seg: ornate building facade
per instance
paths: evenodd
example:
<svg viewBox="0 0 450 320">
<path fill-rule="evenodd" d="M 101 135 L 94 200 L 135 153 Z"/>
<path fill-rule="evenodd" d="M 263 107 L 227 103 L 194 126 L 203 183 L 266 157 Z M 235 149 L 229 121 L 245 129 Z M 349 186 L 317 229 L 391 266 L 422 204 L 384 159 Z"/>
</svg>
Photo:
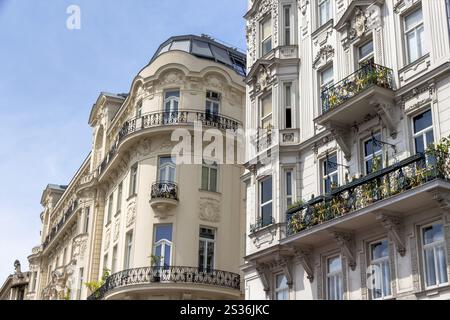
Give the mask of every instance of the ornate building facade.
<svg viewBox="0 0 450 320">
<path fill-rule="evenodd" d="M 101 93 L 93 106 L 89 119 L 93 134 L 92 150 L 68 186 L 48 185 L 42 196 L 42 243 L 34 249 L 29 259 L 32 277 L 38 284 L 27 292 L 30 299 L 236 299 L 242 298 L 239 266 L 243 255 L 242 229 L 244 219 L 240 177 L 244 169 L 235 162 L 227 164 L 214 158 L 210 159 L 203 152 L 213 137 L 231 135 L 243 126 L 245 95 L 245 55 L 208 37 L 187 35 L 171 38 L 161 45 L 149 64 L 134 77 L 129 94 Z M 194 153 L 184 148 L 181 154 L 186 162 L 177 161 L 174 151 L 182 135 L 185 148 L 193 147 Z"/>
<path fill-rule="evenodd" d="M 247 22 L 248 62 L 246 114 L 246 129 L 259 131 L 247 140 L 246 171 L 242 177 L 246 185 L 246 244 L 245 263 L 242 267 L 246 299 L 450 299 L 450 228 L 448 159 L 446 155 L 426 152 L 430 145 L 449 135 L 450 85 L 449 0 L 253 0 L 248 2 Z"/>
</svg>

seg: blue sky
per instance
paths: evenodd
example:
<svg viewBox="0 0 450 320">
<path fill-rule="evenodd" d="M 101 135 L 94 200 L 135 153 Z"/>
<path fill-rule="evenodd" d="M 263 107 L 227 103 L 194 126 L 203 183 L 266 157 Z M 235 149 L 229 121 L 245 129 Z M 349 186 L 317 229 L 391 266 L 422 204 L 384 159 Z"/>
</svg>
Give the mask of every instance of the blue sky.
<svg viewBox="0 0 450 320">
<path fill-rule="evenodd" d="M 246 10 L 247 0 L 212 1 L 208 0 L 86 0 L 82 1 L 50 0 L 0 0 L 0 175 L 3 180 L 0 184 L 0 286 L 13 269 L 14 259 L 20 259 L 24 270 L 29 268 L 26 257 L 30 254 L 32 247 L 39 244 L 40 218 L 40 197 L 47 183 L 67 184 L 89 152 L 92 134 L 87 122 L 91 107 L 101 91 L 119 93 L 128 92 L 133 78 L 142 67 L 146 65 L 160 44 L 172 35 L 205 33 L 240 48 L 245 48 L 244 15 Z M 81 8 L 81 30 L 70 30 L 66 29 L 67 7 L 73 4 Z"/>
</svg>

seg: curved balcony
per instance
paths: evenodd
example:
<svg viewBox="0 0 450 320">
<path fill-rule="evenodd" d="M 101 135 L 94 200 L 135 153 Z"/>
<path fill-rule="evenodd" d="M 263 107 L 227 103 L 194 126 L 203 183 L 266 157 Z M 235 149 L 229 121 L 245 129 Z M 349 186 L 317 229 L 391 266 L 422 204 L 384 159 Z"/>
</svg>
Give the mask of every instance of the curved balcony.
<svg viewBox="0 0 450 320">
<path fill-rule="evenodd" d="M 160 292 L 164 290 L 186 291 L 187 290 L 209 292 L 222 292 L 222 296 L 230 298 L 235 297 L 240 295 L 240 275 L 225 271 L 209 269 L 209 270 L 195 267 L 173 266 L 166 266 L 164 267 L 145 267 L 125 270 L 114 274 L 108 277 L 103 285 L 96 291 L 88 297 L 88 300 L 94 300 L 107 299 L 115 294 L 117 295 L 128 289 L 143 290 L 149 293 L 153 290 Z"/>
<path fill-rule="evenodd" d="M 160 212 L 164 212 L 171 209 L 176 206 L 177 206 L 179 201 L 178 196 L 178 185 L 171 181 L 158 181 L 153 183 L 151 187 L 151 198 L 150 203 L 152 208 Z"/>
<path fill-rule="evenodd" d="M 231 130 L 235 131 L 241 126 L 241 122 L 232 118 L 216 114 L 194 110 L 179 110 L 181 111 L 169 112 L 153 112 L 144 114 L 140 116 L 129 120 L 124 123 L 117 136 L 114 143 L 97 169 L 99 177 L 104 172 L 115 155 L 121 143 L 126 138 L 138 132 L 152 128 L 163 127 L 166 129 L 171 126 L 192 126 L 196 123 L 201 123 L 203 127 L 216 128 L 222 130 Z"/>
<path fill-rule="evenodd" d="M 288 238 L 298 234 L 298 236 L 309 234 L 311 244 L 319 239 L 318 233 L 324 232 L 326 228 L 334 227 L 356 229 L 370 225 L 376 221 L 375 216 L 367 213 L 391 212 L 395 214 L 406 215 L 422 206 L 427 206 L 428 209 L 436 205 L 430 193 L 434 190 L 450 189 L 450 169 L 449 162 L 450 158 L 447 154 L 443 155 L 434 155 L 417 154 L 396 164 L 375 172 L 335 189 L 331 193 L 320 196 L 287 211 L 287 232 Z"/>
<path fill-rule="evenodd" d="M 51 243 L 65 226 L 70 219 L 77 210 L 78 208 L 78 202 L 76 199 L 69 207 L 63 215 L 58 223 L 52 228 L 42 244 L 42 249 L 45 250 L 47 246 Z"/>
<path fill-rule="evenodd" d="M 325 125 L 329 122 L 334 122 L 343 125 L 351 125 L 363 119 L 369 114 L 376 114 L 375 105 L 382 103 L 392 103 L 394 98 L 392 75 L 392 70 L 386 67 L 372 63 L 369 63 L 339 82 L 321 92 L 322 110 L 322 114 L 314 120 L 320 125 Z"/>
</svg>

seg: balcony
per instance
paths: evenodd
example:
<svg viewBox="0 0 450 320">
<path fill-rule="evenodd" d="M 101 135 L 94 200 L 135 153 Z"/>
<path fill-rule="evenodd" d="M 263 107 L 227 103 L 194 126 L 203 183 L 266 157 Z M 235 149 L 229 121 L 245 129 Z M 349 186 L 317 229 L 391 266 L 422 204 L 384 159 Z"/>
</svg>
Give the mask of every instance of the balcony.
<svg viewBox="0 0 450 320">
<path fill-rule="evenodd" d="M 42 247 L 44 251 L 46 248 L 50 243 L 60 232 L 67 223 L 68 220 L 73 216 L 74 212 L 76 212 L 78 208 L 78 202 L 76 199 L 68 208 L 59 221 L 56 225 L 52 228 L 42 244 Z"/>
<path fill-rule="evenodd" d="M 169 210 L 178 205 L 179 200 L 178 197 L 178 186 L 176 183 L 169 181 L 159 181 L 152 184 L 151 191 L 151 198 L 150 203 L 153 209 L 162 214 L 166 213 Z"/>
<path fill-rule="evenodd" d="M 449 158 L 447 154 L 431 155 L 417 154 L 389 167 L 375 172 L 335 189 L 331 193 L 320 196 L 287 211 L 287 241 L 295 235 L 299 236 L 308 234 L 309 239 L 302 239 L 308 244 L 313 244 L 321 239 L 318 233 L 325 232 L 327 228 L 336 227 L 350 229 L 356 229 L 376 223 L 376 216 L 367 213 L 391 212 L 397 215 L 406 215 L 410 212 L 425 205 L 429 209 L 437 205 L 430 192 L 438 190 L 450 189 L 449 179 L 450 175 Z"/>
<path fill-rule="evenodd" d="M 203 127 L 216 128 L 222 130 L 231 130 L 235 131 L 241 126 L 240 122 L 232 118 L 221 115 L 208 113 L 195 110 L 181 110 L 174 112 L 157 112 L 147 113 L 135 118 L 129 120 L 125 122 L 120 130 L 116 139 L 109 151 L 97 169 L 98 177 L 102 175 L 114 157 L 117 153 L 119 147 L 124 140 L 130 136 L 136 133 L 153 128 L 162 128 L 166 129 L 172 126 L 187 125 L 192 126 L 196 123 L 201 123 Z"/>
<path fill-rule="evenodd" d="M 388 68 L 373 63 L 369 63 L 341 81 L 326 89 L 321 92 L 322 110 L 322 114 L 314 120 L 317 124 L 326 126 L 331 123 L 336 123 L 342 126 L 351 126 L 367 118 L 387 111 L 387 106 L 394 105 L 394 98 L 392 74 L 392 70 Z M 388 113 L 387 116 L 392 116 Z M 386 123 L 391 126 L 391 123 Z"/>
<path fill-rule="evenodd" d="M 163 267 L 145 267 L 125 270 L 114 274 L 108 277 L 102 287 L 89 296 L 87 300 L 96 300 L 107 299 L 115 295 L 115 298 L 123 298 L 119 295 L 123 292 L 130 292 L 132 287 L 137 291 L 144 291 L 151 294 L 152 290 L 160 294 L 162 290 L 183 292 L 184 291 L 220 292 L 222 297 L 231 298 L 235 298 L 240 296 L 240 275 L 225 271 L 209 269 L 209 270 L 194 267 L 172 266 L 167 266 Z"/>
<path fill-rule="evenodd" d="M 261 218 L 256 219 L 256 220 L 255 224 L 250 224 L 250 233 L 252 234 L 267 226 L 275 224 L 275 219 L 272 217 L 270 217 L 265 219 Z"/>
</svg>

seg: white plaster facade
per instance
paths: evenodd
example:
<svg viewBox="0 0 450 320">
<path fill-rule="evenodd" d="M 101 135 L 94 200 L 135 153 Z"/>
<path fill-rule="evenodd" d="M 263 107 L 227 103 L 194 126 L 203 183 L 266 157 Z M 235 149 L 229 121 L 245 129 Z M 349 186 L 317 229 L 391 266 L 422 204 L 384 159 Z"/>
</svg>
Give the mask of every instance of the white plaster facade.
<svg viewBox="0 0 450 320">
<path fill-rule="evenodd" d="M 341 286 L 339 297 L 343 299 L 376 299 L 368 287 L 367 267 L 371 264 L 370 248 L 373 242 L 387 240 L 390 294 L 381 296 L 387 299 L 450 299 L 450 253 L 450 220 L 447 202 L 450 185 L 446 179 L 436 179 L 394 195 L 356 207 L 333 219 L 326 219 L 291 233 L 286 229 L 288 205 L 300 200 L 308 204 L 295 206 L 289 213 L 295 213 L 296 207 L 304 219 L 307 209 L 328 200 L 316 196 L 348 197 L 349 191 L 343 187 L 367 174 L 366 161 L 370 156 L 364 149 L 366 139 L 380 144 L 383 168 L 393 168 L 415 155 L 419 148 L 414 123 L 422 113 L 430 110 L 432 123 L 427 129 L 435 143 L 450 134 L 450 86 L 449 1 L 405 0 L 256 0 L 248 2 L 247 25 L 248 57 L 246 129 L 256 129 L 265 125 L 264 99 L 271 96 L 271 122 L 274 139 L 265 148 L 255 149 L 250 138 L 247 142 L 247 169 L 242 179 L 246 184 L 246 261 L 242 268 L 245 274 L 245 299 L 330 299 L 332 272 L 327 272 L 327 264 L 333 256 L 340 258 L 338 275 Z M 440 225 L 444 231 L 439 235 L 444 254 L 441 284 L 427 285 L 424 256 L 423 229 L 430 224 Z M 336 179 L 331 195 L 325 188 L 324 162 L 333 157 Z M 383 78 L 367 86 L 358 82 L 370 70 L 378 70 L 377 76 Z M 371 60 L 364 70 L 363 57 Z M 267 156 L 267 150 L 272 151 L 268 161 L 262 162 Z M 271 177 L 270 187 L 262 183 Z M 261 195 L 270 188 L 270 196 Z M 270 29 L 265 29 L 269 20 Z"/>
</svg>

